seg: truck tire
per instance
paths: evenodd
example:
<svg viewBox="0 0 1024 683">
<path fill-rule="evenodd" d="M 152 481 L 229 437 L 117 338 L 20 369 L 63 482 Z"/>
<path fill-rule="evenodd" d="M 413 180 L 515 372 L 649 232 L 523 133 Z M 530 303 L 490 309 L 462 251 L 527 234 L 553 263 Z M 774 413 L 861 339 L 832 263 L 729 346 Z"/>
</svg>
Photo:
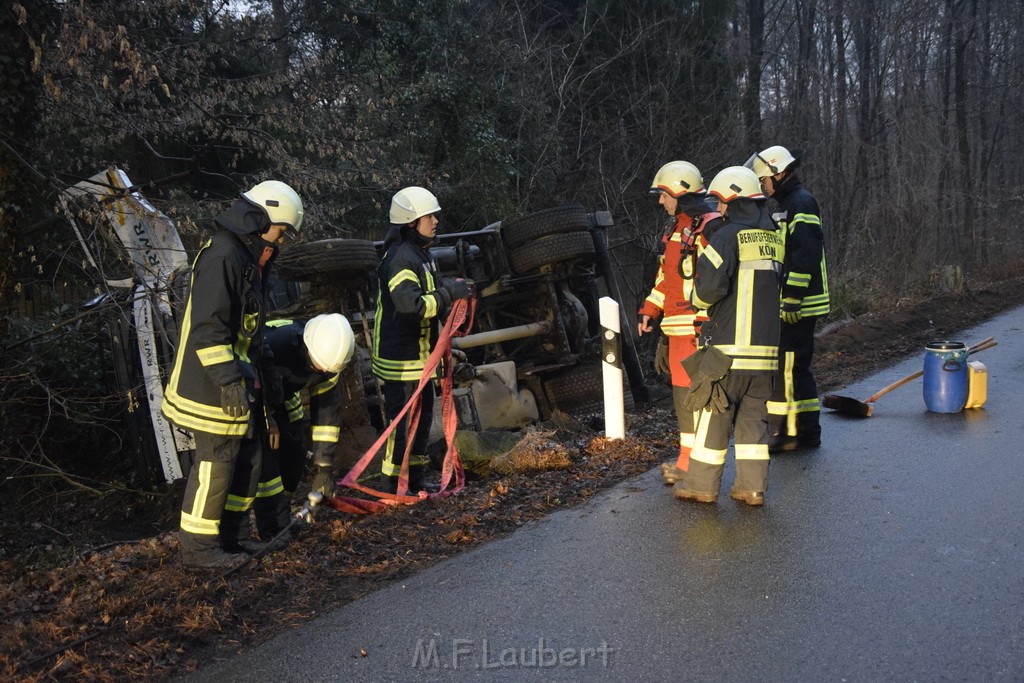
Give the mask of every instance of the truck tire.
<svg viewBox="0 0 1024 683">
<path fill-rule="evenodd" d="M 536 239 L 510 252 L 511 265 L 514 272 L 523 275 L 543 266 L 550 264 L 573 260 L 589 262 L 594 260 L 595 248 L 592 236 L 589 232 L 570 232 Z"/>
<path fill-rule="evenodd" d="M 603 373 L 601 365 L 588 363 L 568 370 L 544 382 L 544 390 L 551 406 L 571 414 L 603 413 L 604 407 L 603 382 Z M 627 411 L 633 410 L 635 405 L 628 381 L 624 374 L 624 406 Z"/>
<path fill-rule="evenodd" d="M 590 227 L 586 211 L 582 205 L 575 204 L 552 208 L 529 214 L 522 217 L 502 222 L 501 231 L 504 240 L 509 249 L 515 249 L 533 240 L 552 235 L 573 232 L 587 231 Z"/>
<path fill-rule="evenodd" d="M 317 275 L 337 273 L 342 274 L 364 274 L 376 268 L 379 264 L 379 259 L 373 242 L 367 240 L 336 238 L 297 244 L 284 249 L 274 265 L 274 269 L 283 280 L 298 281 L 308 280 Z"/>
</svg>

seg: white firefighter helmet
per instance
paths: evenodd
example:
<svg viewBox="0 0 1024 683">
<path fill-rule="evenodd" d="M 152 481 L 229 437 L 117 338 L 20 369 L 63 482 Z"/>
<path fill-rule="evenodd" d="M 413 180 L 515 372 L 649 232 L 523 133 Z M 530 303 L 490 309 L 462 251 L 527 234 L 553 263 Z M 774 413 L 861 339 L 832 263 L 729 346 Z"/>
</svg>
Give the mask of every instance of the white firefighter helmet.
<svg viewBox="0 0 1024 683">
<path fill-rule="evenodd" d="M 338 373 L 349 363 L 353 355 L 355 346 L 355 338 L 350 324 L 346 317 L 339 313 L 318 315 L 307 322 L 303 331 L 303 341 L 311 358 L 327 372 Z"/>
<path fill-rule="evenodd" d="M 302 200 L 292 187 L 280 181 L 271 180 L 259 183 L 246 192 L 242 192 L 242 197 L 252 204 L 260 207 L 266 212 L 272 224 L 283 224 L 296 231 L 300 230 L 304 215 Z"/>
<path fill-rule="evenodd" d="M 650 191 L 656 193 L 663 191 L 673 197 L 678 198 L 685 194 L 703 194 L 705 190 L 701 174 L 697 167 L 691 163 L 684 161 L 671 161 L 660 168 L 653 179 Z"/>
<path fill-rule="evenodd" d="M 391 223 L 403 225 L 410 223 L 423 216 L 439 212 L 441 208 L 436 197 L 427 189 L 416 186 L 411 186 L 403 189 L 394 195 L 390 207 L 389 218 Z"/>
<path fill-rule="evenodd" d="M 752 170 L 744 166 L 732 166 L 724 169 L 717 174 L 711 182 L 708 188 L 709 193 L 715 196 L 724 203 L 728 203 L 738 198 L 761 200 L 765 198 L 758 178 Z"/>
<path fill-rule="evenodd" d="M 754 171 L 758 178 L 763 178 L 781 173 L 792 166 L 796 159 L 786 147 L 776 145 L 754 154 L 748 159 L 744 166 Z"/>
</svg>

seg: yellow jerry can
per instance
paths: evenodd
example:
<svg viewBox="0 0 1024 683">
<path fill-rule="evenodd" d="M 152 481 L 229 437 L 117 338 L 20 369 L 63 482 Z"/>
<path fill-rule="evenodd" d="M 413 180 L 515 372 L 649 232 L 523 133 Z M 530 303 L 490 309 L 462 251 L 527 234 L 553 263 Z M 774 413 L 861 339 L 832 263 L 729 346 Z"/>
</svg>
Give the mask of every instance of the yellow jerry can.
<svg viewBox="0 0 1024 683">
<path fill-rule="evenodd" d="M 968 395 L 965 408 L 978 408 L 983 407 L 987 399 L 987 383 L 988 375 L 986 367 L 981 361 L 968 361 Z"/>
</svg>

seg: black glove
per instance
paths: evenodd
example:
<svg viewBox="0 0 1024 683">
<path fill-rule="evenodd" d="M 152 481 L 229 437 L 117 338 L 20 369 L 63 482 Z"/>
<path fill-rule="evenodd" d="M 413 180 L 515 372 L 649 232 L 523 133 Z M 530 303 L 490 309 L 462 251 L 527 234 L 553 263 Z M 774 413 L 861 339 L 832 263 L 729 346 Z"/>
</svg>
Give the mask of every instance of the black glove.
<svg viewBox="0 0 1024 683">
<path fill-rule="evenodd" d="M 464 384 L 473 381 L 476 377 L 476 369 L 471 363 L 465 362 L 460 362 L 455 364 L 452 374 L 453 381 L 457 384 Z"/>
<path fill-rule="evenodd" d="M 224 413 L 233 418 L 238 418 L 243 417 L 248 414 L 250 407 L 250 402 L 244 379 L 240 379 L 235 382 L 225 385 L 220 388 L 221 392 L 221 405 Z"/>
<path fill-rule="evenodd" d="M 690 389 L 682 404 L 684 409 L 688 412 L 697 412 L 703 409 L 711 399 L 712 387 L 713 383 L 709 382 L 701 383 L 696 383 L 691 380 L 691 384 Z"/>
<path fill-rule="evenodd" d="M 666 336 L 662 336 L 659 340 L 658 345 L 655 352 L 654 365 L 656 372 L 660 374 L 671 374 L 671 368 L 669 364 L 669 344 Z"/>
<path fill-rule="evenodd" d="M 442 284 L 442 288 L 444 288 L 452 300 L 468 299 L 473 296 L 473 281 L 461 278 L 446 279 Z"/>
<path fill-rule="evenodd" d="M 332 467 L 329 465 L 319 465 L 312 486 L 312 491 L 318 492 L 323 494 L 325 498 L 333 498 L 336 492 L 336 484 L 332 472 Z"/>
<path fill-rule="evenodd" d="M 690 391 L 683 401 L 683 408 L 690 412 L 696 412 L 706 407 L 713 400 L 714 385 L 726 376 L 732 364 L 732 358 L 728 356 L 713 346 L 706 346 L 682 361 L 691 381 Z M 723 391 L 720 387 L 716 398 L 717 404 L 711 409 L 721 406 L 721 410 L 725 410 L 728 406 L 728 400 Z"/>
<path fill-rule="evenodd" d="M 719 381 L 712 384 L 711 400 L 708 406 L 713 413 L 723 413 L 729 408 L 729 401 L 725 391 Z"/>
</svg>

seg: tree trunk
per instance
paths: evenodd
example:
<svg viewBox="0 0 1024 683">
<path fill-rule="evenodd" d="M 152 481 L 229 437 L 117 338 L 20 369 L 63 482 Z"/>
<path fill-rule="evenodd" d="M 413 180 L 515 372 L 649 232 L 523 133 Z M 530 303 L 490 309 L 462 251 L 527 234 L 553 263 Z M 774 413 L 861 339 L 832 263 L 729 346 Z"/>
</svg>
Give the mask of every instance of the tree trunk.
<svg viewBox="0 0 1024 683">
<path fill-rule="evenodd" d="M 749 150 L 758 150 L 763 148 L 761 112 L 760 108 L 762 64 L 764 48 L 764 23 L 765 19 L 764 0 L 746 0 L 749 43 L 749 49 L 746 66 L 746 76 L 747 86 L 743 98 L 743 109 L 747 136 L 746 141 Z"/>
<path fill-rule="evenodd" d="M 960 178 L 957 184 L 963 194 L 963 227 L 959 234 L 971 237 L 971 249 L 965 253 L 969 266 L 976 258 L 977 235 L 975 235 L 974 209 L 977 199 L 974 174 L 972 170 L 970 135 L 967 119 L 968 96 L 967 90 L 966 54 L 974 33 L 974 23 L 977 17 L 977 6 L 975 0 L 958 0 L 955 7 L 954 84 L 954 99 L 956 134 L 958 145 Z"/>
</svg>

